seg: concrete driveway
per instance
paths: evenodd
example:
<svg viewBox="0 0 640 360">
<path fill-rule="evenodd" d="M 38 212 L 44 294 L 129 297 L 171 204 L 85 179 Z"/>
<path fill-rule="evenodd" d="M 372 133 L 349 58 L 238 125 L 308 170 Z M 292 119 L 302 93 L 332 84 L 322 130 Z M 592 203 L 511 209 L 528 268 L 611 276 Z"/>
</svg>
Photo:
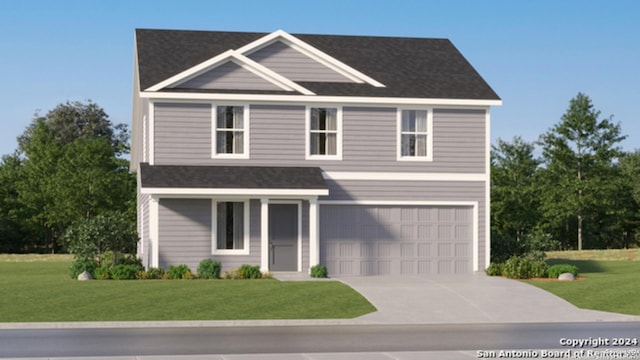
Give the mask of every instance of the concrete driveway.
<svg viewBox="0 0 640 360">
<path fill-rule="evenodd" d="M 635 316 L 580 309 L 564 300 L 545 291 L 518 281 L 481 274 L 473 275 L 439 276 L 392 276 L 346 277 L 337 279 L 347 284 L 363 295 L 376 307 L 379 311 L 354 319 L 358 322 L 388 324 L 470 323 L 548 322 L 559 322 L 640 321 L 640 316 Z"/>
</svg>

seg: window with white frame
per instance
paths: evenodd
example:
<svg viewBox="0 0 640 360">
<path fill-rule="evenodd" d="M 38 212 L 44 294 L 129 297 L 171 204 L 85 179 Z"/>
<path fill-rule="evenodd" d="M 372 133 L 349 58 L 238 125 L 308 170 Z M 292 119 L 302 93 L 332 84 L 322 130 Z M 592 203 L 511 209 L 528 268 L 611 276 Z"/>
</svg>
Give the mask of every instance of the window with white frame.
<svg viewBox="0 0 640 360">
<path fill-rule="evenodd" d="M 309 131 L 308 146 L 308 157 L 329 158 L 335 159 L 340 157 L 341 138 L 340 133 L 340 113 L 338 108 L 326 107 L 311 107 L 308 112 L 308 127 Z"/>
<path fill-rule="evenodd" d="M 430 111 L 426 110 L 413 110 L 403 109 L 399 111 L 399 159 L 404 160 L 432 160 L 432 146 L 430 137 L 431 129 Z"/>
<path fill-rule="evenodd" d="M 224 254 L 249 254 L 248 241 L 248 206 L 246 201 L 214 201 L 214 223 L 215 227 L 214 234 L 214 248 L 213 253 Z"/>
<path fill-rule="evenodd" d="M 248 139 L 246 128 L 247 126 L 245 106 L 238 106 L 220 105 L 215 107 L 215 137 L 214 141 L 215 155 L 247 155 Z"/>
</svg>

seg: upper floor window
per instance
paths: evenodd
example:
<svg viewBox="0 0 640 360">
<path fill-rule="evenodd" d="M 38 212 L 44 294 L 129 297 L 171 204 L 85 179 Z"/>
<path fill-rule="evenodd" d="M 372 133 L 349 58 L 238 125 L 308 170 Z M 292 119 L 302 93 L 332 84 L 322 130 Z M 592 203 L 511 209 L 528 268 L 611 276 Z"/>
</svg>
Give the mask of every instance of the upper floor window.
<svg viewBox="0 0 640 360">
<path fill-rule="evenodd" d="M 399 111 L 398 119 L 399 125 L 399 147 L 398 154 L 399 160 L 415 160 L 432 161 L 432 146 L 431 131 L 432 125 L 431 112 L 427 110 L 415 110 L 403 109 Z"/>
<path fill-rule="evenodd" d="M 337 159 L 341 159 L 341 112 L 338 108 L 324 107 L 313 107 L 308 109 L 308 127 L 307 158 L 314 158 Z"/>
<path fill-rule="evenodd" d="M 214 122 L 215 126 L 214 143 L 214 156 L 222 156 L 229 155 L 235 157 L 248 157 L 248 133 L 247 128 L 248 110 L 243 106 L 237 106 L 221 105 L 215 107 L 215 117 Z"/>
</svg>

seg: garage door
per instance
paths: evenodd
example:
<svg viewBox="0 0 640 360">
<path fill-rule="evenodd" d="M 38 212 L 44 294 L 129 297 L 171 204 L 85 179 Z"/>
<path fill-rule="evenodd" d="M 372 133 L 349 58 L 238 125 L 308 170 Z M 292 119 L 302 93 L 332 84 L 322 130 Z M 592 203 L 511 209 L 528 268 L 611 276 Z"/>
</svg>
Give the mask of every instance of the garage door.
<svg viewBox="0 0 640 360">
<path fill-rule="evenodd" d="M 473 269 L 473 207 L 455 206 L 396 206 L 324 205 L 320 205 L 320 225 L 321 263 L 326 264 L 330 276 L 445 274 L 471 273 Z"/>
</svg>

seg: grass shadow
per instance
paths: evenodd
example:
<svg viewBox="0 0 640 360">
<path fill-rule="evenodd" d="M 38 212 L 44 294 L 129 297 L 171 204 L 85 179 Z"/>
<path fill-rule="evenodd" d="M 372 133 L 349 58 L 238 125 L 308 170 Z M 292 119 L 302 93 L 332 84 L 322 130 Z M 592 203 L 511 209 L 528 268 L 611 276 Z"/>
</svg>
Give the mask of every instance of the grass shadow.
<svg viewBox="0 0 640 360">
<path fill-rule="evenodd" d="M 600 262 L 596 260 L 581 260 L 559 259 L 547 259 L 546 261 L 549 266 L 560 264 L 569 264 L 578 267 L 578 271 L 580 274 L 589 273 L 601 273 L 607 271 L 602 266 Z"/>
</svg>

